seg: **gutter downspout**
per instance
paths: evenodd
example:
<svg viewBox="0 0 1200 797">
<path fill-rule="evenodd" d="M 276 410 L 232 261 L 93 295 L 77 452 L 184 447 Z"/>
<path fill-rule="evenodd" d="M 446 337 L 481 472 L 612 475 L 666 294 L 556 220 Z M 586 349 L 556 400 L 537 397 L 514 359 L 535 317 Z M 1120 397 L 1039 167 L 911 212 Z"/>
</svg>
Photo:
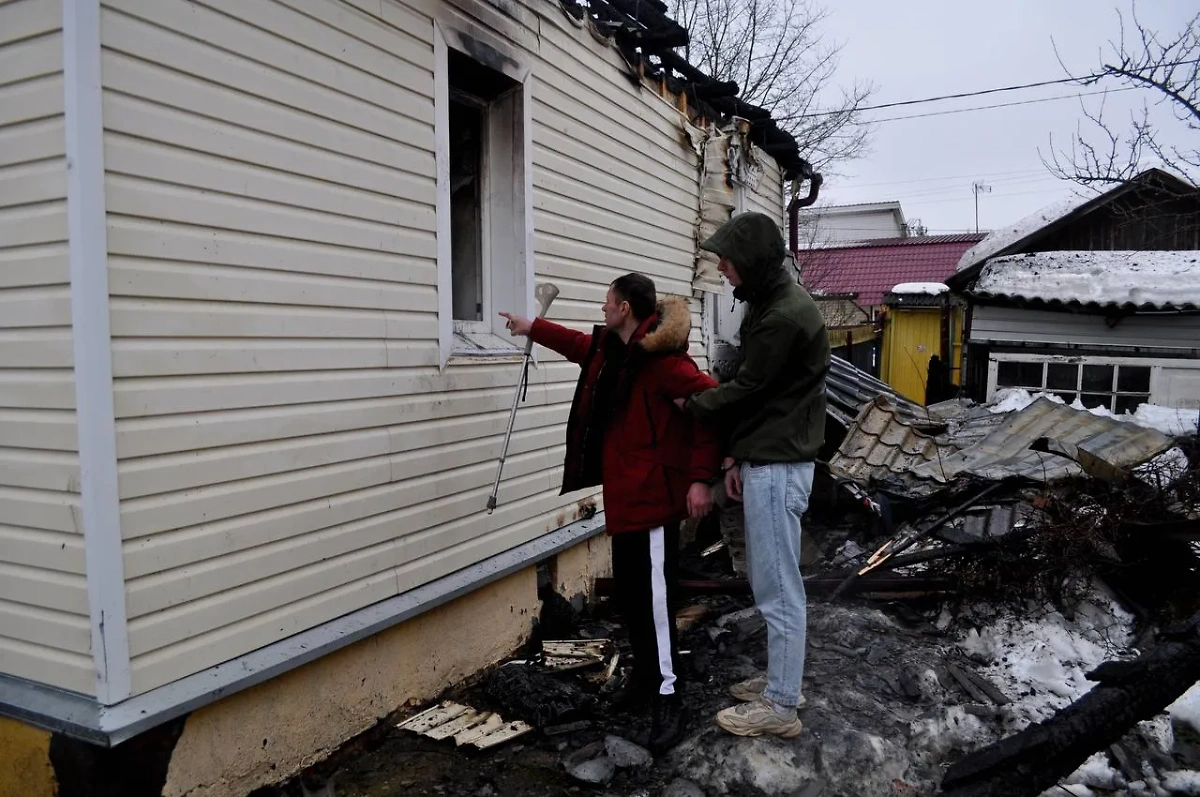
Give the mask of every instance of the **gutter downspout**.
<svg viewBox="0 0 1200 797">
<path fill-rule="evenodd" d="M 798 212 L 801 208 L 810 206 L 816 202 L 823 182 L 823 176 L 819 173 L 811 173 L 809 177 L 811 182 L 808 196 L 803 199 L 799 198 L 799 188 L 804 175 L 793 181 L 793 197 L 788 206 L 789 234 L 789 251 L 794 254 L 799 250 Z"/>
</svg>

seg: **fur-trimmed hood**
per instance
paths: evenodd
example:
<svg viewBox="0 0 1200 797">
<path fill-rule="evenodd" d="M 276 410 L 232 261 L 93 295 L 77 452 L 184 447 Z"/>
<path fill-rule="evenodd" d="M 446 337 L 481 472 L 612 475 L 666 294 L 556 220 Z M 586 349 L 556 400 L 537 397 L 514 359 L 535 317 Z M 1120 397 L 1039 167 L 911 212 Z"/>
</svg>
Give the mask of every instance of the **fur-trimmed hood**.
<svg viewBox="0 0 1200 797">
<path fill-rule="evenodd" d="M 645 333 L 637 342 L 647 353 L 687 350 L 692 321 L 689 303 L 684 297 L 675 295 L 665 295 L 658 303 L 656 309 L 657 320 L 650 323 Z"/>
</svg>

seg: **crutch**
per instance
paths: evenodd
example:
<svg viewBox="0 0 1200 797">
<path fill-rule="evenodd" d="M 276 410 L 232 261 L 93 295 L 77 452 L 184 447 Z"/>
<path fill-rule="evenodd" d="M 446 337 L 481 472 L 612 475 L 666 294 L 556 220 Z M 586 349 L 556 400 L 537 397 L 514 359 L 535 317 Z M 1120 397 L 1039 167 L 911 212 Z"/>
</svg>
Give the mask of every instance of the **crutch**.
<svg viewBox="0 0 1200 797">
<path fill-rule="evenodd" d="M 487 506 L 488 515 L 496 509 L 498 491 L 515 420 L 515 416 L 522 393 L 526 385 L 533 344 L 532 335 L 527 340 L 523 355 L 521 372 L 511 407 L 503 446 L 492 491 L 488 499 Z M 552 283 L 539 283 L 535 290 L 535 299 L 539 305 L 537 317 L 544 317 L 552 303 L 559 293 L 559 289 Z"/>
</svg>

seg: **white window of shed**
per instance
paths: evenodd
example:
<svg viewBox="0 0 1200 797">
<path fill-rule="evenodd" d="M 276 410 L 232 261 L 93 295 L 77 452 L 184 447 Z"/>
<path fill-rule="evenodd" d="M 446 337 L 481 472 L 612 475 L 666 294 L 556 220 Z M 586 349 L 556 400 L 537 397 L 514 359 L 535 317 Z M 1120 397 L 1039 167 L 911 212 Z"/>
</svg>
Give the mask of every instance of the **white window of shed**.
<svg viewBox="0 0 1200 797">
<path fill-rule="evenodd" d="M 497 314 L 502 309 L 528 314 L 532 305 L 533 261 L 532 254 L 531 153 L 529 106 L 532 101 L 529 72 L 494 46 L 439 27 L 435 28 L 438 162 L 438 237 L 439 339 L 442 365 L 453 355 L 482 356 L 510 355 L 519 350 Z"/>
</svg>

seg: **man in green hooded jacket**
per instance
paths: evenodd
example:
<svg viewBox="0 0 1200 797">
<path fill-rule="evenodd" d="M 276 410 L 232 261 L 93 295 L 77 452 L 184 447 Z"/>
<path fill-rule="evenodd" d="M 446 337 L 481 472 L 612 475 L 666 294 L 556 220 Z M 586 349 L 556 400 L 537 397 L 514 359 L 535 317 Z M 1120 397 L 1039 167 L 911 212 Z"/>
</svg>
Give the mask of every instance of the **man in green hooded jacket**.
<svg viewBox="0 0 1200 797">
<path fill-rule="evenodd" d="M 806 598 L 800 571 L 800 520 L 811 494 L 815 458 L 823 442 L 826 410 L 825 384 L 831 358 L 827 331 L 817 305 L 792 274 L 783 238 L 777 224 L 764 214 L 748 213 L 733 217 L 700 246 L 720 257 L 719 271 L 735 289 L 734 296 L 748 305 L 741 327 L 741 362 L 732 380 L 688 399 L 682 406 L 702 419 L 718 422 L 729 434 L 729 455 L 724 462 L 726 493 L 744 504 L 748 574 L 756 603 L 768 625 L 768 668 L 766 676 L 738 683 L 729 690 L 740 704 L 717 713 L 717 724 L 728 732 L 745 736 L 776 735 L 790 739 L 802 731 L 796 710 L 804 704 L 801 694 L 806 625 Z"/>
</svg>

